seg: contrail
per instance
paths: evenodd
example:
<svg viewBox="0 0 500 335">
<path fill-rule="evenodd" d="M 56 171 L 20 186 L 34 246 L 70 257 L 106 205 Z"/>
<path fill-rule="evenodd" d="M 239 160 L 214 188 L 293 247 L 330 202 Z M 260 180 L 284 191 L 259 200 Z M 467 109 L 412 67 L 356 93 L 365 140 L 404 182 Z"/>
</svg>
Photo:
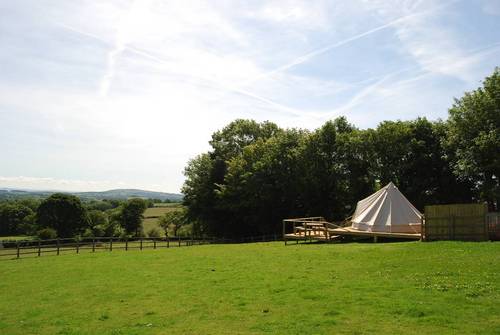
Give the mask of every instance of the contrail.
<svg viewBox="0 0 500 335">
<path fill-rule="evenodd" d="M 226 91 L 239 94 L 259 101 L 280 109 L 296 116 L 302 116 L 303 112 L 287 106 L 278 103 L 264 97 L 260 96 L 241 88 L 231 87 L 223 83 L 215 81 L 213 79 L 200 76 L 195 76 L 191 74 L 180 73 L 183 75 L 210 83 L 212 88 L 225 90 Z M 171 72 L 172 70 L 172 64 L 146 51 L 127 44 L 123 47 L 126 50 L 153 61 L 164 66 L 167 66 Z M 57 24 L 60 26 L 68 30 L 100 41 L 108 45 L 114 44 L 95 34 L 89 33 L 64 24 Z M 105 89 L 101 85 L 101 89 Z M 104 79 L 110 80 L 105 77 Z"/>
<path fill-rule="evenodd" d="M 414 17 L 425 15 L 436 10 L 447 6 L 456 1 L 450 1 L 450 2 L 434 8 L 420 12 L 406 15 L 382 25 L 346 39 L 315 50 L 299 57 L 288 63 L 275 69 L 257 76 L 250 80 L 243 83 L 242 86 L 245 86 L 261 79 L 289 69 L 297 65 L 304 63 L 314 57 L 352 42 L 359 39 L 403 22 Z"/>
</svg>

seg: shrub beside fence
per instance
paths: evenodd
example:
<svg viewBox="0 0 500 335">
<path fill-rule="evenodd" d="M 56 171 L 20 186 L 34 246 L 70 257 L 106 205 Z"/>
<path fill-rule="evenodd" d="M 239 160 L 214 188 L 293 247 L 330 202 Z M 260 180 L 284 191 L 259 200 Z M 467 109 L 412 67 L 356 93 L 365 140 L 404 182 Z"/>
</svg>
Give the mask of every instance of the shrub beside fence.
<svg viewBox="0 0 500 335">
<path fill-rule="evenodd" d="M 0 259 L 12 259 L 28 257 L 39 257 L 45 255 L 59 255 L 65 253 L 74 253 L 107 251 L 120 250 L 136 250 L 180 247 L 211 244 L 236 243 L 261 242 L 265 242 L 281 240 L 281 236 L 277 234 L 272 235 L 254 236 L 233 239 L 229 238 L 199 237 L 166 237 L 130 238 L 108 237 L 84 238 L 70 238 L 46 240 L 1 241 L 0 242 Z"/>
</svg>

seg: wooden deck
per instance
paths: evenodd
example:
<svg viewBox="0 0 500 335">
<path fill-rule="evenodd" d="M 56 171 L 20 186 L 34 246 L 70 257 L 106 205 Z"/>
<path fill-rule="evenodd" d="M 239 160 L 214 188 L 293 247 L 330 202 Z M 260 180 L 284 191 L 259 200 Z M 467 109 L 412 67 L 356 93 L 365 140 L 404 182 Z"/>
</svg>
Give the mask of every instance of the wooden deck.
<svg viewBox="0 0 500 335">
<path fill-rule="evenodd" d="M 348 222 L 331 223 L 320 217 L 313 217 L 311 218 L 287 219 L 283 221 L 283 236 L 285 243 L 290 240 L 301 241 L 323 241 L 328 242 L 341 239 L 346 236 L 373 238 L 374 242 L 377 242 L 378 238 L 391 238 L 417 240 L 421 239 L 421 233 L 403 233 L 381 232 L 374 232 L 362 231 L 349 227 L 340 226 L 350 223 Z"/>
</svg>

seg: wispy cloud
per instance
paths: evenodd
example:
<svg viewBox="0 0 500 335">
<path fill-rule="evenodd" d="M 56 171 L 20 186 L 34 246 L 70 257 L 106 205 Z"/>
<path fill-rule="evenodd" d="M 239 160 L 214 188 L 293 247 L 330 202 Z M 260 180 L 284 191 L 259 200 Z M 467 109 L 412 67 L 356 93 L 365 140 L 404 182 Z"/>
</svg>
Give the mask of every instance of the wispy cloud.
<svg viewBox="0 0 500 335">
<path fill-rule="evenodd" d="M 300 56 L 285 64 L 272 70 L 262 74 L 255 78 L 253 78 L 242 84 L 247 85 L 261 79 L 275 74 L 281 72 L 286 71 L 296 66 L 304 63 L 319 55 L 329 52 L 335 49 L 349 44 L 357 40 L 375 33 L 388 28 L 392 27 L 410 20 L 416 17 L 422 17 L 432 13 L 438 8 L 432 8 L 434 9 L 408 14 L 400 17 L 389 22 L 368 30 L 345 39 L 341 41 L 330 44 Z M 438 7 L 444 7 L 444 5 Z"/>
</svg>

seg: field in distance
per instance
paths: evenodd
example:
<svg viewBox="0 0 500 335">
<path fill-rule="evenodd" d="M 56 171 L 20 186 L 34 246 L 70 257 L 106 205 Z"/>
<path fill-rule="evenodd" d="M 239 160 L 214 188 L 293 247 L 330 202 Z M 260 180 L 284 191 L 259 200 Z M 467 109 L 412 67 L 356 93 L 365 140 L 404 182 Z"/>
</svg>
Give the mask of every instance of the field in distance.
<svg viewBox="0 0 500 335">
<path fill-rule="evenodd" d="M 198 246 L 156 250 L 103 252 L 66 255 L 0 262 L 0 334 L 257 334 L 261 333 L 290 334 L 498 334 L 500 330 L 500 243 L 416 242 L 377 244 L 362 243 L 290 245 L 267 243 Z"/>
<path fill-rule="evenodd" d="M 155 206 L 151 208 L 146 209 L 144 214 L 143 225 L 144 232 L 147 234 L 151 229 L 156 228 L 160 230 L 161 236 L 165 236 L 164 230 L 159 226 L 158 221 L 161 216 L 168 212 L 180 210 L 182 207 L 182 205 L 178 203 L 158 203 L 160 204 L 155 204 Z"/>
</svg>

